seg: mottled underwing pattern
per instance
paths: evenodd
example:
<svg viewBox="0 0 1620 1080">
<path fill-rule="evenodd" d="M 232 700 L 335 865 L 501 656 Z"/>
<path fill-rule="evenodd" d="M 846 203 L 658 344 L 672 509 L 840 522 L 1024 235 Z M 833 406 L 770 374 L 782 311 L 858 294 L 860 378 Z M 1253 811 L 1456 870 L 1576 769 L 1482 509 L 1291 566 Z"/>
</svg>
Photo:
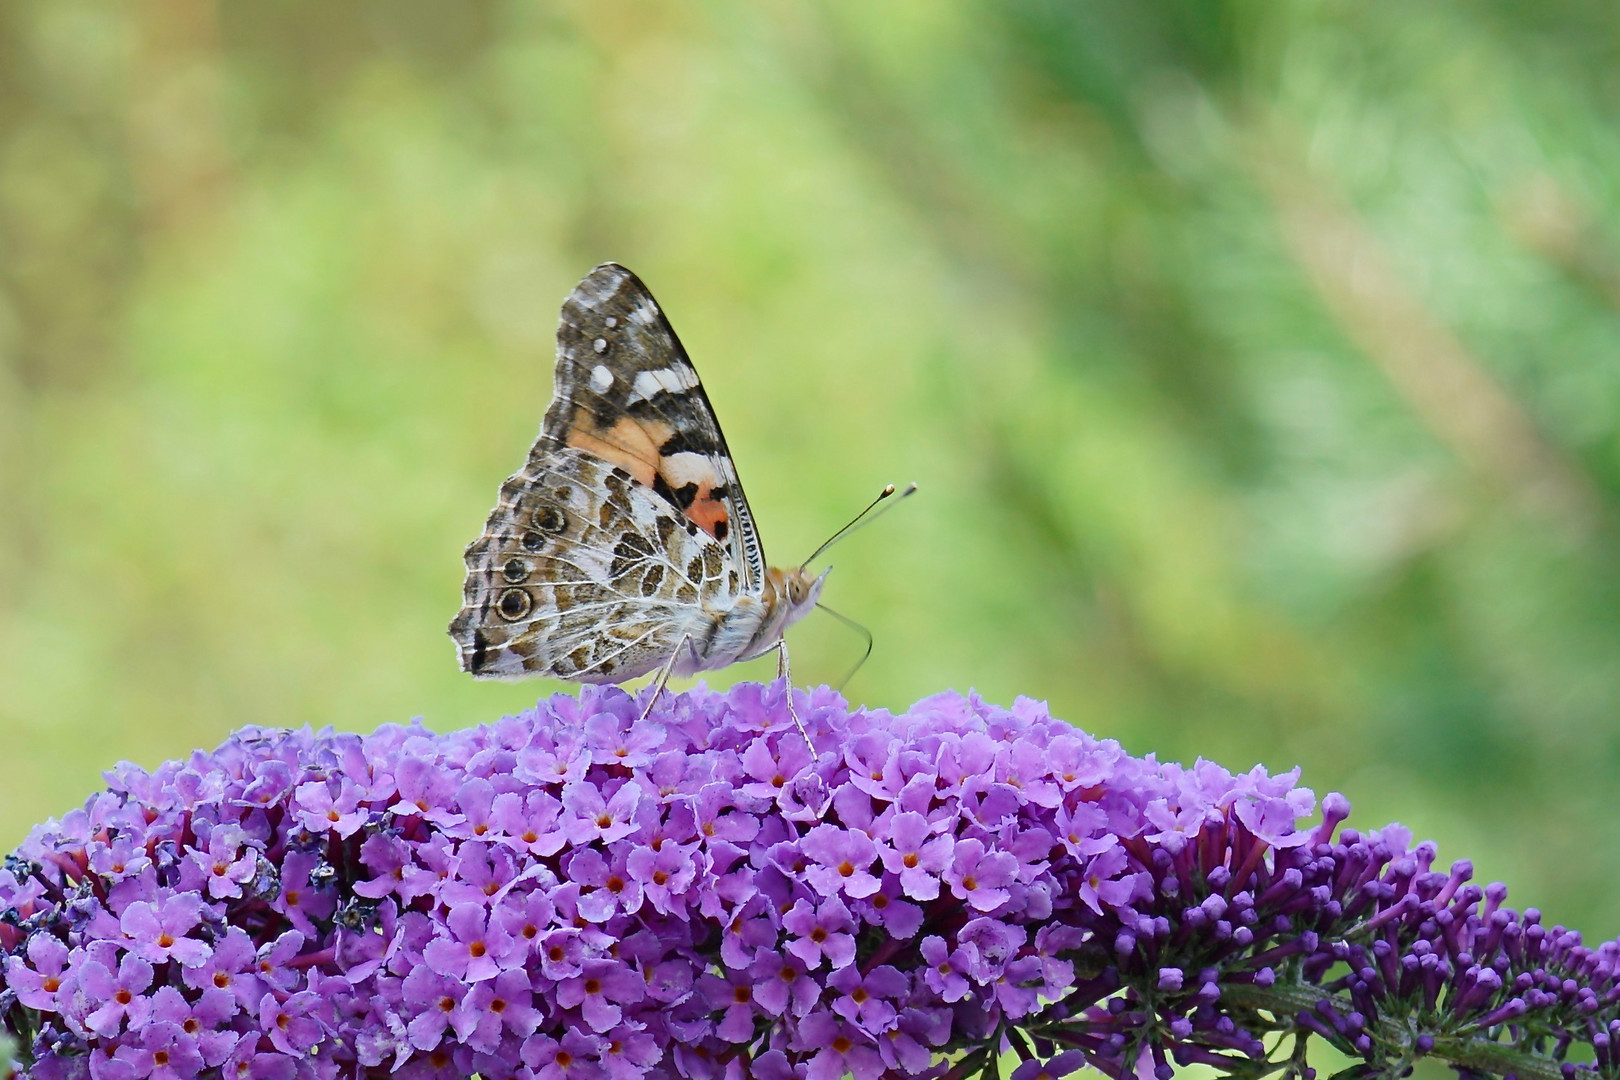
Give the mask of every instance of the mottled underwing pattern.
<svg viewBox="0 0 1620 1080">
<path fill-rule="evenodd" d="M 609 262 L 582 279 L 563 305 L 558 334 L 554 397 L 524 467 L 505 482 L 481 535 L 466 548 L 463 606 L 449 627 L 464 670 L 484 678 L 538 674 L 583 682 L 618 682 L 667 666 L 679 675 L 722 666 L 775 649 L 787 627 L 813 607 L 822 582 L 804 569 L 769 569 L 732 459 L 696 371 L 650 291 L 627 269 Z"/>
</svg>

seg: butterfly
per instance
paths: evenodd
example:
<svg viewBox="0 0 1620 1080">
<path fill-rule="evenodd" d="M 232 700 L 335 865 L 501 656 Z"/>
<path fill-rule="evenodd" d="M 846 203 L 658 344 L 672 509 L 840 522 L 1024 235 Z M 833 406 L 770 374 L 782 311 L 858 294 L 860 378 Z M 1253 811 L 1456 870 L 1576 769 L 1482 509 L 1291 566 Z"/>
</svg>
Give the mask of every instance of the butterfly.
<svg viewBox="0 0 1620 1080">
<path fill-rule="evenodd" d="M 633 273 L 607 262 L 590 271 L 563 303 L 558 333 L 554 396 L 524 467 L 505 482 L 481 535 L 466 548 L 463 606 L 449 627 L 463 669 L 477 677 L 506 678 L 541 675 L 579 682 L 618 683 L 661 669 L 663 678 L 711 670 L 780 649 L 785 671 L 785 631 L 815 607 L 828 573 L 769 567 L 732 458 L 696 371 L 652 293 Z"/>
</svg>

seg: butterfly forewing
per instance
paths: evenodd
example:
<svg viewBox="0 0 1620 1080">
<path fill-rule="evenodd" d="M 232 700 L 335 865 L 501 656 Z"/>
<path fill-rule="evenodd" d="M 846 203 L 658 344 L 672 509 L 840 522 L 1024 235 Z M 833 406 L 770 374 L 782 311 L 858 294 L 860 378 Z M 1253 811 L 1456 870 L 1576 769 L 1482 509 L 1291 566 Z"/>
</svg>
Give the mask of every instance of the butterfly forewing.
<svg viewBox="0 0 1620 1080">
<path fill-rule="evenodd" d="M 766 564 L 745 498 L 720 429 L 694 367 L 649 290 L 627 269 L 611 263 L 597 267 L 578 284 L 563 306 L 558 335 L 555 393 L 530 463 L 566 445 L 621 466 L 637 481 L 727 548 L 741 576 L 740 589 L 752 593 L 760 590 Z"/>
</svg>

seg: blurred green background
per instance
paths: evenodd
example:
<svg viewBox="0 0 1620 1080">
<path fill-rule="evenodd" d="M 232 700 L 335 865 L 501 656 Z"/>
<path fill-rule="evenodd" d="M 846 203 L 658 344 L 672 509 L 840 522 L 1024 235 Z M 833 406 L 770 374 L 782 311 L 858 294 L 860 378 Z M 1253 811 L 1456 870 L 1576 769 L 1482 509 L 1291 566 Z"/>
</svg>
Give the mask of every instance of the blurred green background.
<svg viewBox="0 0 1620 1080">
<path fill-rule="evenodd" d="M 847 689 L 852 699 L 896 708 L 946 687 L 1049 699 L 1055 711 L 1140 753 L 1304 769 L 1308 785 L 1345 791 L 1366 828 L 1397 818 L 1592 938 L 1620 932 L 1611 883 L 1620 875 L 1620 322 L 1620 19 L 1611 3 L 1069 3 L 1053 1 L 476 3 L 15 0 L 0 12 L 0 847 L 80 800 L 119 757 L 154 765 L 248 723 L 368 729 L 417 715 L 448 729 L 525 707 L 553 684 L 479 684 L 458 672 L 444 627 L 458 606 L 462 551 L 529 445 L 548 399 L 557 308 L 595 262 L 622 260 L 654 288 L 704 375 L 775 562 L 797 561 L 887 481 L 919 481 L 924 494 L 838 549 L 827 602 L 872 627 L 877 651 Z M 798 680 L 836 680 L 861 642 L 830 619 L 812 619 L 793 635 Z M 770 677 L 769 659 L 714 678 Z"/>
</svg>

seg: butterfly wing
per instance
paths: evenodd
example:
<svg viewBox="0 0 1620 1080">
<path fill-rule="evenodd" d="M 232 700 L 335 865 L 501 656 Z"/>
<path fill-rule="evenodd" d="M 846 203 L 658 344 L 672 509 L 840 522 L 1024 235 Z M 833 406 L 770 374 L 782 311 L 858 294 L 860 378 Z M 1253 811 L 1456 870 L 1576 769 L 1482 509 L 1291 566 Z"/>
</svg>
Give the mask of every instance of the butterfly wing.
<svg viewBox="0 0 1620 1080">
<path fill-rule="evenodd" d="M 740 576 L 724 547 L 620 465 L 566 445 L 555 449 L 536 448 L 524 470 L 508 479 L 480 537 L 465 550 L 464 605 L 450 626 L 464 669 L 479 677 L 506 678 L 537 674 L 583 682 L 618 682 L 655 670 L 670 659 L 689 635 L 696 645 L 714 624 L 703 606 L 737 594 Z"/>
<path fill-rule="evenodd" d="M 719 426 L 700 381 L 675 332 L 645 285 L 624 267 L 608 262 L 588 273 L 564 303 L 559 328 L 554 397 L 530 460 L 571 446 L 618 466 L 728 550 L 731 564 L 741 570 L 740 590 L 757 593 L 763 586 L 765 561 L 753 520 Z"/>
</svg>

